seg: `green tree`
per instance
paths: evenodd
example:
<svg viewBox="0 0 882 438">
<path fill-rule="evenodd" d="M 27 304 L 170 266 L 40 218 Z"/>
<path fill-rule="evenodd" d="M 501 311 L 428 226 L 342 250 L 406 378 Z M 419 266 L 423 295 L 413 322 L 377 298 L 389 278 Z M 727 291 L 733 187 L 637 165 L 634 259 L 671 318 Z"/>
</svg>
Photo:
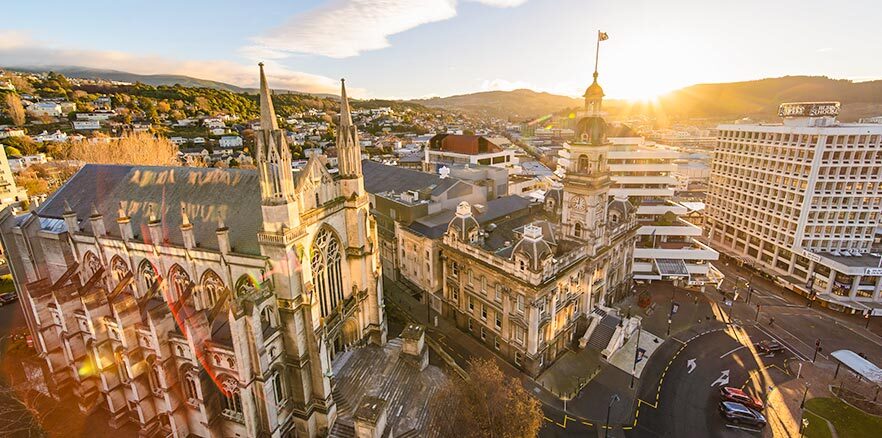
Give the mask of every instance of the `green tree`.
<svg viewBox="0 0 882 438">
<path fill-rule="evenodd" d="M 21 151 L 16 148 L 12 146 L 6 146 L 5 149 L 5 153 L 7 157 L 18 156 L 22 156 Z"/>
</svg>

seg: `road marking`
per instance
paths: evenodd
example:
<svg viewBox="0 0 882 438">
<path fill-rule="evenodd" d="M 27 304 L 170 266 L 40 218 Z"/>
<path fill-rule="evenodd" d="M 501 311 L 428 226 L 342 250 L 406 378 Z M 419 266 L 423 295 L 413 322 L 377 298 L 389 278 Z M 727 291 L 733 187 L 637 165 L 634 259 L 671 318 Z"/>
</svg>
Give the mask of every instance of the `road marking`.
<svg viewBox="0 0 882 438">
<path fill-rule="evenodd" d="M 696 364 L 696 360 L 694 357 L 693 359 L 689 359 L 687 362 L 688 374 L 691 374 L 695 369 L 697 365 Z"/>
<path fill-rule="evenodd" d="M 727 356 L 741 349 L 747 347 L 744 345 L 740 345 L 732 350 L 720 356 L 720 359 L 722 359 Z"/>
<path fill-rule="evenodd" d="M 805 361 L 809 361 L 808 357 L 804 355 L 800 352 L 794 348 L 791 348 L 787 343 L 775 336 L 770 333 L 764 329 L 760 325 L 756 325 L 755 328 L 759 329 L 760 331 L 768 336 L 774 340 L 779 342 L 783 347 L 792 353 L 796 356 Z"/>
<path fill-rule="evenodd" d="M 761 430 L 759 429 L 750 428 L 732 424 L 726 424 L 726 427 L 742 430 L 752 432 L 761 432 Z"/>
<path fill-rule="evenodd" d="M 717 385 L 721 386 L 725 386 L 729 381 L 729 377 L 730 369 L 729 371 L 728 369 L 721 372 L 721 376 L 709 386 L 713 387 Z"/>
</svg>

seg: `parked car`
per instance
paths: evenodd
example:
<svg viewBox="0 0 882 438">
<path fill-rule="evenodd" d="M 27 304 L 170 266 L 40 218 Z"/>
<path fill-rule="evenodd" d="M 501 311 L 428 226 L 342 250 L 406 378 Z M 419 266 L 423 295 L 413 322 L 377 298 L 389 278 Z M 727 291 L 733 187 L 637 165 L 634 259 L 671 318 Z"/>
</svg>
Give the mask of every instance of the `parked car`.
<svg viewBox="0 0 882 438">
<path fill-rule="evenodd" d="M 17 296 L 15 292 L 8 292 L 6 293 L 0 294 L 0 306 L 4 306 L 6 304 L 13 302 L 17 300 Z"/>
<path fill-rule="evenodd" d="M 763 403 L 760 399 L 751 396 L 740 389 L 732 387 L 722 387 L 720 391 L 722 398 L 726 401 L 740 403 L 755 410 L 762 411 L 764 407 Z"/>
<path fill-rule="evenodd" d="M 726 401 L 720 402 L 720 413 L 726 420 L 734 424 L 743 424 L 763 428 L 766 426 L 766 419 L 761 413 L 740 403 Z"/>
<path fill-rule="evenodd" d="M 762 354 L 776 354 L 784 351 L 785 349 L 779 342 L 775 341 L 763 340 L 756 344 L 756 350 Z"/>
</svg>

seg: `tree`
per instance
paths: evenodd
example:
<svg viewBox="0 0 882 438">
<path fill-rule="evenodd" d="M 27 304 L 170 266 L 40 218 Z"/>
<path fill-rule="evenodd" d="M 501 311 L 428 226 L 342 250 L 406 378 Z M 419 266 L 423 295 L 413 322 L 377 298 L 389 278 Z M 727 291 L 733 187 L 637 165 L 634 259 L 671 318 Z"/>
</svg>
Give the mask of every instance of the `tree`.
<svg viewBox="0 0 882 438">
<path fill-rule="evenodd" d="M 18 95 L 14 93 L 6 93 L 5 102 L 6 108 L 6 112 L 8 116 L 16 126 L 20 126 L 24 125 L 26 119 L 25 114 L 25 110 Z"/>
<path fill-rule="evenodd" d="M 75 142 L 70 145 L 70 159 L 89 163 L 112 164 L 157 165 L 178 165 L 178 147 L 165 138 L 157 137 L 145 132 L 126 135 L 120 138 L 108 141 L 86 142 Z"/>
<path fill-rule="evenodd" d="M 6 146 L 5 149 L 5 154 L 9 157 L 19 157 L 22 155 L 20 150 L 12 146 Z"/>
<path fill-rule="evenodd" d="M 527 392 L 516 378 L 506 376 L 491 359 L 476 359 L 469 363 L 467 371 L 469 378 L 466 382 L 458 379 L 450 381 L 432 397 L 430 409 L 434 413 L 430 429 L 438 431 L 441 437 L 471 438 L 473 437 L 530 438 L 537 436 L 543 420 L 543 414 L 538 400 Z"/>
</svg>

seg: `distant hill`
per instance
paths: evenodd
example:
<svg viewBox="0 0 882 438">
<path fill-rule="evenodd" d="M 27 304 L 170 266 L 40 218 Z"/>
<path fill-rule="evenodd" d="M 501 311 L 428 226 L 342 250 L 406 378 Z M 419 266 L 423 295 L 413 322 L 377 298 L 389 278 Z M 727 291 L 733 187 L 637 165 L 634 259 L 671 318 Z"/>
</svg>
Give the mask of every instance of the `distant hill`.
<svg viewBox="0 0 882 438">
<path fill-rule="evenodd" d="M 248 89 L 221 82 L 202 79 L 181 75 L 157 74 L 153 75 L 144 75 L 112 70 L 96 69 L 74 66 L 44 66 L 42 67 L 10 67 L 8 70 L 37 73 L 51 71 L 62 74 L 67 77 L 85 79 L 100 79 L 112 81 L 135 83 L 139 82 L 147 85 L 158 86 L 172 86 L 179 84 L 186 87 L 208 88 L 239 93 L 252 91 Z"/>
<path fill-rule="evenodd" d="M 783 102 L 816 101 L 839 101 L 842 105 L 840 120 L 849 121 L 864 117 L 882 114 L 882 80 L 859 82 L 833 79 L 819 76 L 788 76 L 784 77 L 739 82 L 695 85 L 678 90 L 661 97 L 658 105 L 668 116 L 695 118 L 732 118 L 749 117 L 759 120 L 777 120 L 777 108 Z M 631 111 L 652 112 L 651 109 L 634 107 Z"/>
<path fill-rule="evenodd" d="M 614 116 L 653 115 L 671 119 L 683 118 L 723 120 L 748 117 L 758 120 L 776 120 L 778 104 L 785 102 L 810 101 L 838 101 L 842 103 L 841 120 L 852 121 L 862 117 L 882 115 L 882 80 L 863 82 L 833 79 L 819 76 L 787 76 L 782 77 L 739 82 L 702 84 L 685 87 L 662 96 L 653 104 L 627 102 L 613 99 L 605 101 L 605 109 Z M 413 101 L 431 107 L 517 120 L 523 120 L 582 106 L 581 99 L 522 89 L 511 91 L 493 91 Z"/>
<path fill-rule="evenodd" d="M 516 120 L 533 118 L 559 111 L 563 109 L 581 105 L 582 100 L 569 97 L 534 91 L 526 89 L 519 89 L 511 91 L 492 91 L 445 97 L 439 97 L 427 99 L 420 99 L 410 101 L 432 108 L 437 108 L 474 114 Z"/>
</svg>

